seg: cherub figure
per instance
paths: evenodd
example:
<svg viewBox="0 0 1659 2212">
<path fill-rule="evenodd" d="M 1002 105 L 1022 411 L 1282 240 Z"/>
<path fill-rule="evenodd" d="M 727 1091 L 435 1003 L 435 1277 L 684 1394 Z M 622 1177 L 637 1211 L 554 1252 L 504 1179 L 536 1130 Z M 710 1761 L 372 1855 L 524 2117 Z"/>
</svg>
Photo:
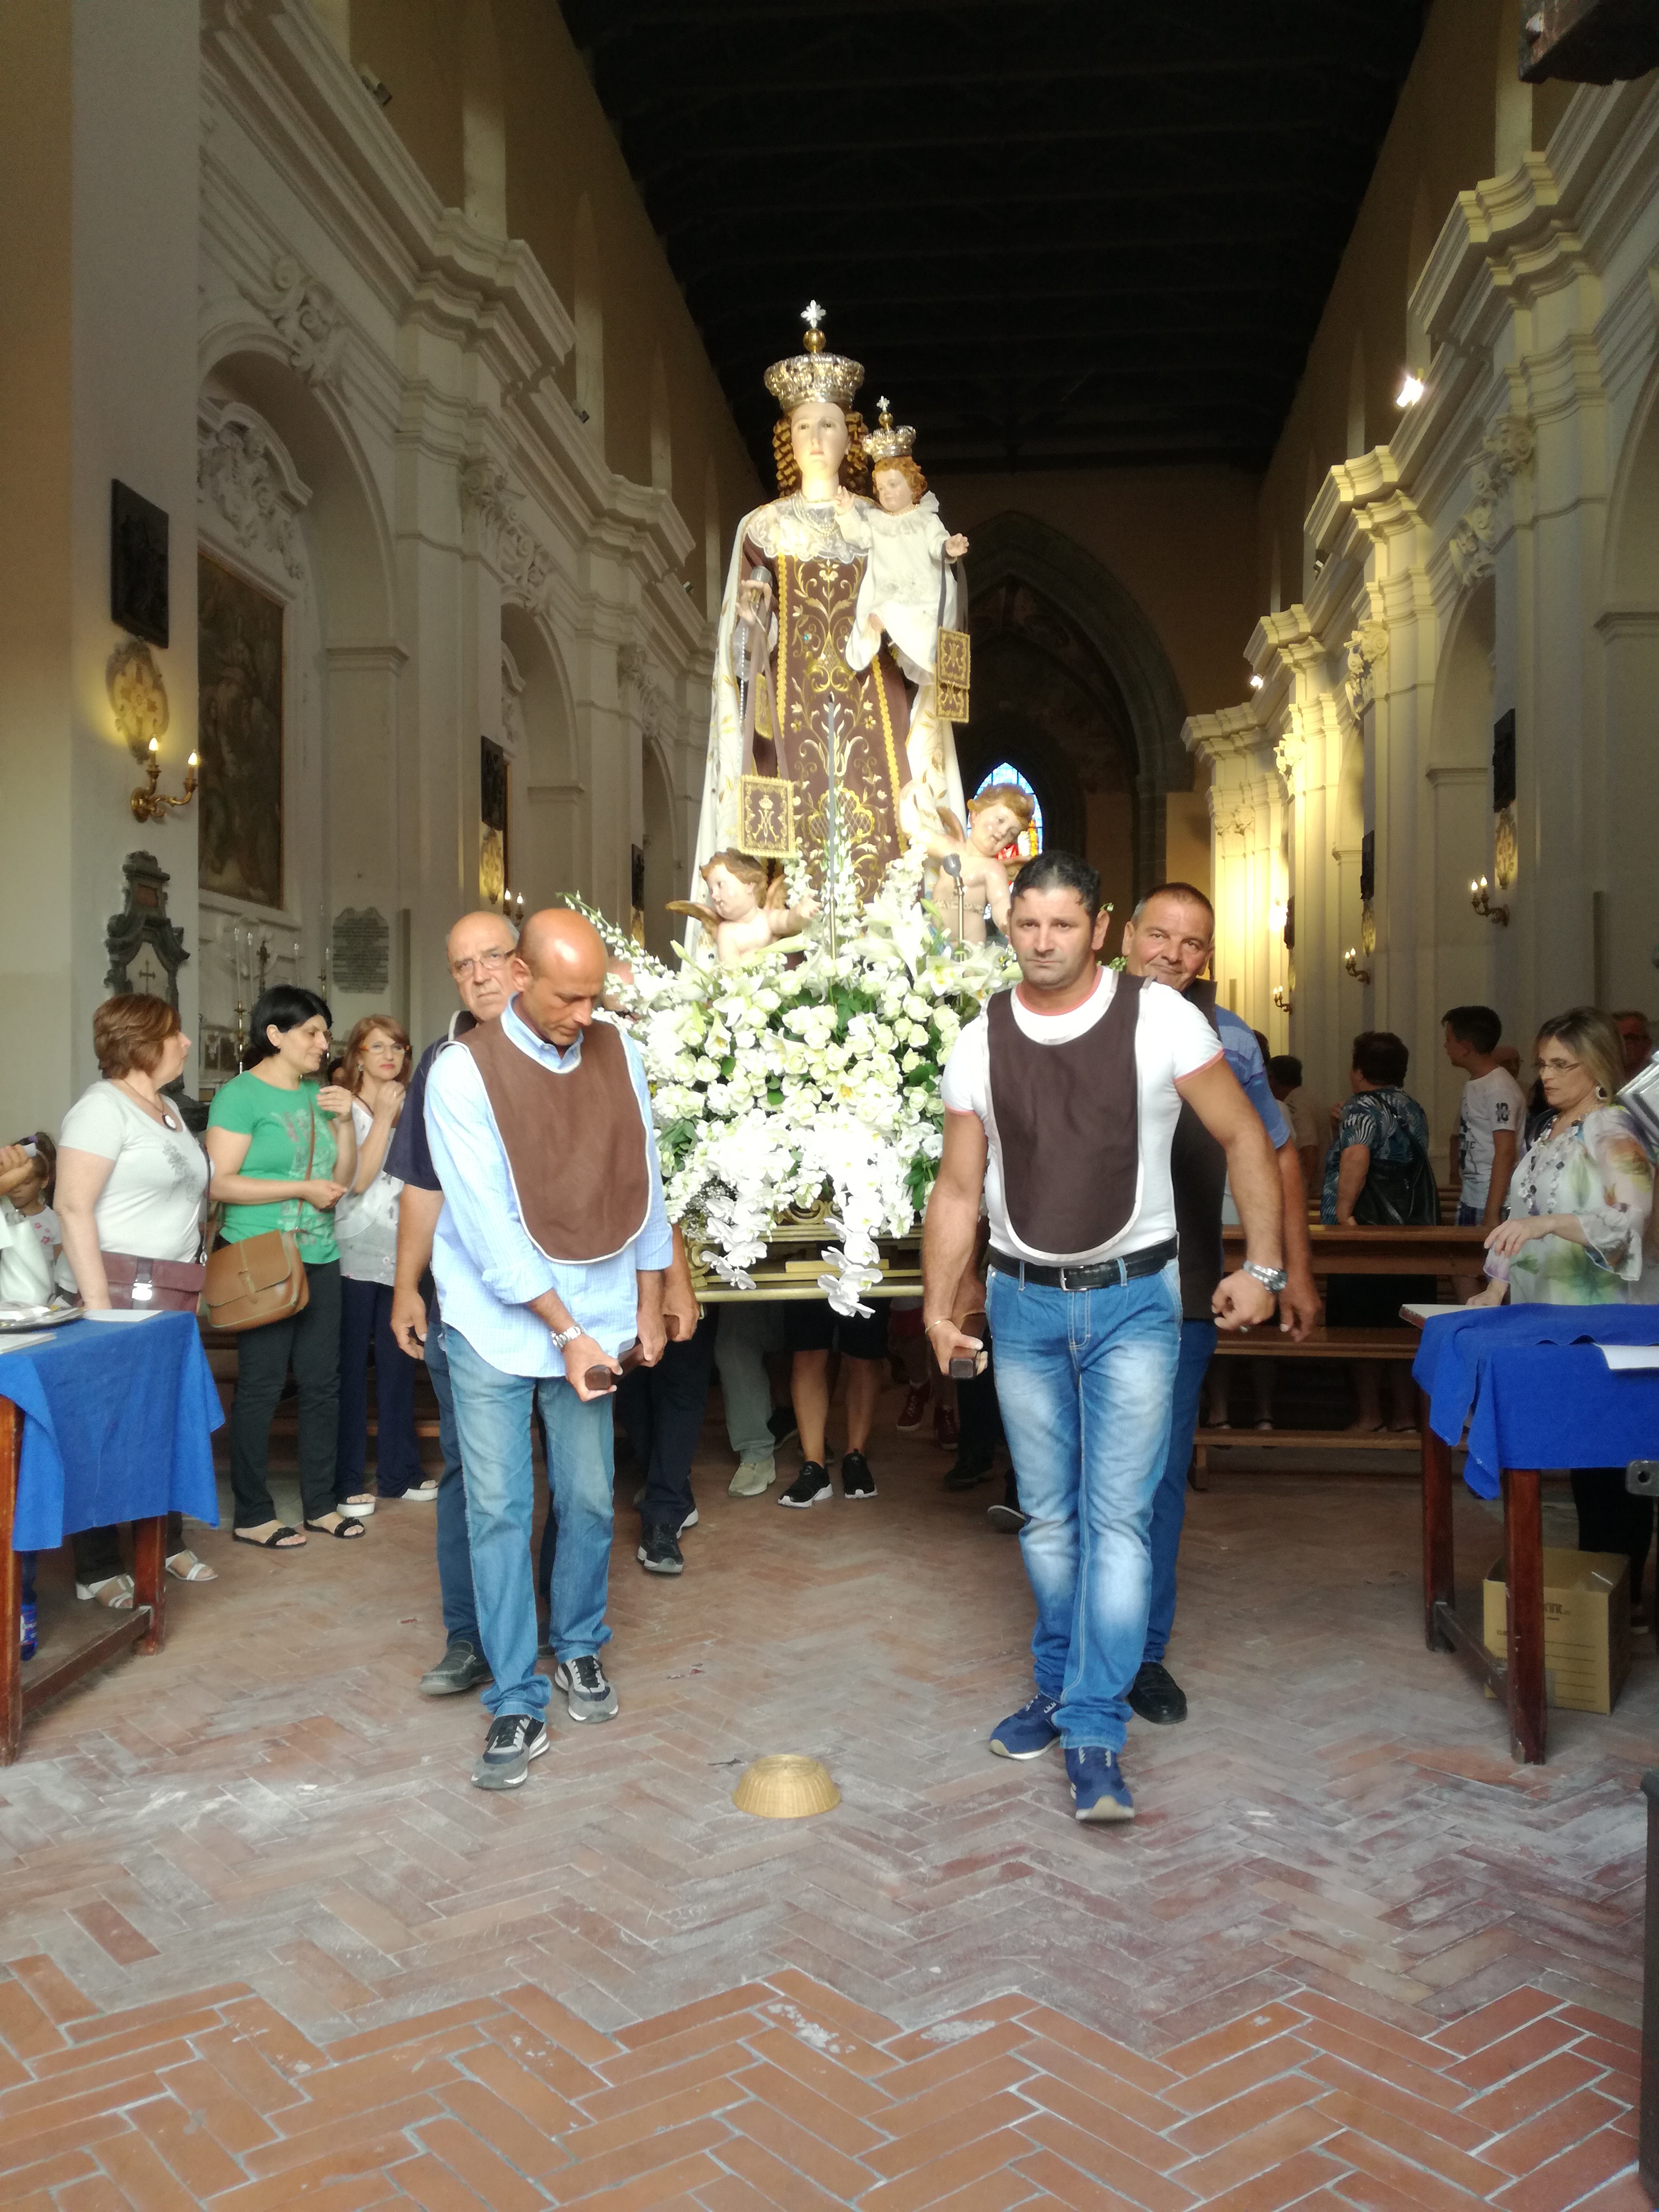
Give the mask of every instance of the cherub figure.
<svg viewBox="0 0 1659 2212">
<path fill-rule="evenodd" d="M 1006 935 L 1010 901 L 1010 873 L 998 854 L 1030 829 L 1034 810 L 1029 795 L 1014 785 L 993 785 L 978 793 L 969 804 L 970 827 L 965 837 L 950 811 L 940 809 L 943 831 L 923 833 L 929 858 L 940 866 L 932 872 L 931 895 L 943 918 L 946 933 L 964 942 L 981 944 L 987 940 L 986 909 L 995 929 Z M 954 860 L 960 878 L 947 866 Z M 959 910 L 957 885 L 959 879 L 962 895 Z"/>
<path fill-rule="evenodd" d="M 708 902 L 670 901 L 667 910 L 694 916 L 713 932 L 718 961 L 728 968 L 780 939 L 799 933 L 817 912 L 817 902 L 809 890 L 793 905 L 787 904 L 781 868 L 775 872 L 767 863 L 732 848 L 714 853 L 699 871 L 708 890 Z"/>
</svg>

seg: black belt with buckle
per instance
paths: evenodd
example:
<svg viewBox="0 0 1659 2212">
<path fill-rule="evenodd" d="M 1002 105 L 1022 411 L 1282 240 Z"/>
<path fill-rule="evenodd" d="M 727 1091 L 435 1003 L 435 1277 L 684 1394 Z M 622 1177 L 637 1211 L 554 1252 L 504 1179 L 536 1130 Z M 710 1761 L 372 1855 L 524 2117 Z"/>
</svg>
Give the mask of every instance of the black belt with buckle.
<svg viewBox="0 0 1659 2212">
<path fill-rule="evenodd" d="M 1021 1261 L 990 1248 L 988 1264 L 1016 1280 L 1074 1292 L 1120 1285 L 1130 1280 L 1160 1273 L 1178 1255 L 1178 1241 L 1172 1237 L 1159 1244 L 1117 1259 L 1085 1265 L 1048 1266 Z"/>
</svg>

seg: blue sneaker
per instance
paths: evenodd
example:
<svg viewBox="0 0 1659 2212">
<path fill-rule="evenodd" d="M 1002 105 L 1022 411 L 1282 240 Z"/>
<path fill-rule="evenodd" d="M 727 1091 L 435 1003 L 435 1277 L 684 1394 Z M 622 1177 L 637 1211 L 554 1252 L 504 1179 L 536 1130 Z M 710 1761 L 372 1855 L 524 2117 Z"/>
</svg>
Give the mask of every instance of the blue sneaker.
<svg viewBox="0 0 1659 2212">
<path fill-rule="evenodd" d="M 1117 1756 L 1103 1747 L 1091 1745 L 1066 1750 L 1066 1764 L 1078 1820 L 1093 1823 L 1121 1822 L 1133 1819 L 1133 1800 L 1123 1780 Z"/>
<path fill-rule="evenodd" d="M 989 1747 L 995 1754 L 1016 1759 L 1028 1759 L 1042 1755 L 1058 1740 L 1060 1732 L 1053 1719 L 1059 1700 L 1038 1692 L 1025 1705 L 998 1724 L 989 1737 Z"/>
</svg>

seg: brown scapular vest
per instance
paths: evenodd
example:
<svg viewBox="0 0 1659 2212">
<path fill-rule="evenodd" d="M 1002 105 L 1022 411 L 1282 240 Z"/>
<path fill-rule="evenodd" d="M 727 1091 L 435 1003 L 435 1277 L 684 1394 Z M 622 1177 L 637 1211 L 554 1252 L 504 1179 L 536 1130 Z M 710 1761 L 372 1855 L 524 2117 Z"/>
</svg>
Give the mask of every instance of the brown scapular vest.
<svg viewBox="0 0 1659 2212">
<path fill-rule="evenodd" d="M 561 1074 L 531 1057 L 505 1035 L 499 1014 L 456 1041 L 477 1060 L 526 1232 L 550 1260 L 571 1265 L 614 1257 L 633 1242 L 644 1227 L 651 1201 L 647 1137 L 621 1035 L 610 1024 L 596 1021 L 584 1033 L 576 1068 Z"/>
<path fill-rule="evenodd" d="M 1000 1155 L 1005 1205 L 1011 1226 L 1026 1249 L 1061 1260 L 1104 1247 L 1130 1223 L 1138 1207 L 1140 1178 L 1135 1036 L 1141 997 L 1141 981 L 1119 972 L 1108 1011 L 1085 1033 L 1066 1043 L 1038 1044 L 1018 1029 L 1008 989 L 994 994 L 987 1004 L 990 1102 Z"/>
<path fill-rule="evenodd" d="M 1180 1275 L 1183 1316 L 1188 1320 L 1211 1320 L 1212 1297 L 1224 1270 L 1221 1230 L 1227 1170 L 1225 1152 L 1189 1105 L 1183 1101 L 1171 1141 L 1170 1171 L 1179 1243 Z M 1216 1012 L 1217 985 L 1212 979 L 1192 982 L 1182 995 L 1203 1015 L 1220 1040 Z"/>
</svg>

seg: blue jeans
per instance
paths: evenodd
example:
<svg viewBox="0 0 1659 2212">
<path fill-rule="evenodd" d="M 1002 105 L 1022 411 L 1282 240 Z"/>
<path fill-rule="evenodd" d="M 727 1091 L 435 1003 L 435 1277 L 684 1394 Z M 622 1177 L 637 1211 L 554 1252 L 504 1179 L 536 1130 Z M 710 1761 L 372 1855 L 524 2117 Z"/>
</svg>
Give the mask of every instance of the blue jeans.
<svg viewBox="0 0 1659 2212">
<path fill-rule="evenodd" d="M 485 1361 L 459 1331 L 445 1331 L 465 1487 L 466 1514 L 482 1648 L 495 1679 L 482 1700 L 493 1715 L 544 1712 L 550 1695 L 550 1680 L 537 1671 L 538 1628 L 529 1546 L 534 1505 L 534 1477 L 530 1425 L 532 1407 L 541 1419 L 558 1538 L 552 1581 L 549 1641 L 561 1661 L 596 1653 L 610 1638 L 605 1618 L 612 1531 L 612 1408 L 610 1396 L 583 1403 L 564 1379 L 526 1377 L 505 1373 Z"/>
<path fill-rule="evenodd" d="M 1163 1471 L 1154 1498 L 1150 1533 L 1152 1583 L 1148 1624 L 1143 1655 L 1144 1662 L 1162 1662 L 1166 1653 L 1176 1612 L 1177 1559 L 1185 1513 L 1188 1474 L 1192 1455 L 1202 1385 L 1214 1351 L 1218 1331 L 1213 1322 L 1183 1319 L 1173 1395 L 1169 1442 Z"/>
<path fill-rule="evenodd" d="M 1180 1299 L 1176 1261 L 1159 1273 L 1107 1288 L 1076 1292 L 1029 1283 L 992 1270 L 988 1309 L 999 1401 L 1027 1521 L 1019 1539 L 1038 1610 L 1032 1646 L 1037 1689 L 1060 1701 L 1054 1718 L 1066 1749 L 1094 1745 L 1121 1751 L 1130 1711 L 1125 1697 L 1145 1650 L 1150 1589 L 1149 1529 L 1154 1495 L 1166 1455 L 1180 1340 Z"/>
<path fill-rule="evenodd" d="M 444 1328 L 435 1298 L 429 1302 L 425 1362 L 439 1408 L 439 1425 L 443 1467 L 435 1507 L 437 1559 L 443 1620 L 447 1641 L 465 1640 L 476 1651 L 483 1649 L 476 1607 L 461 1460 Z"/>
</svg>

